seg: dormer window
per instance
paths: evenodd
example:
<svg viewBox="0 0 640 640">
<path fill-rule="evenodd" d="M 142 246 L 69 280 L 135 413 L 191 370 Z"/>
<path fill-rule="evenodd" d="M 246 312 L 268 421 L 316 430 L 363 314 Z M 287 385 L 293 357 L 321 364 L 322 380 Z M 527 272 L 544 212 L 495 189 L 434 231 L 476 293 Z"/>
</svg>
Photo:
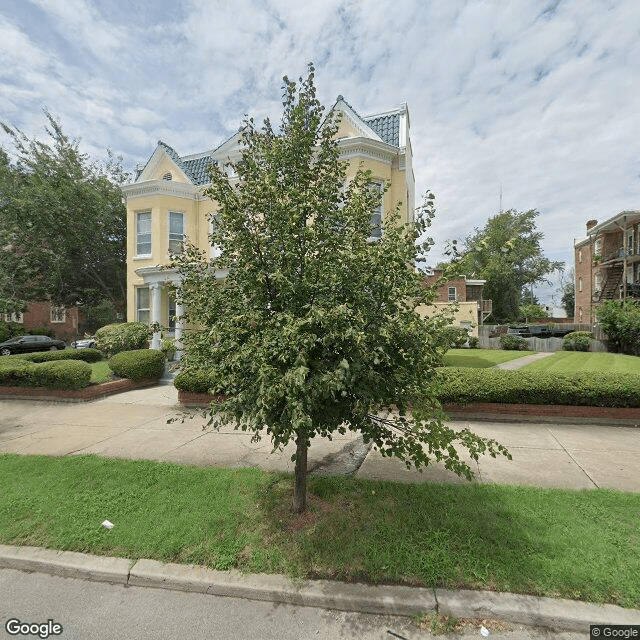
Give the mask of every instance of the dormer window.
<svg viewBox="0 0 640 640">
<path fill-rule="evenodd" d="M 164 174 L 162 179 L 166 181 L 170 181 L 172 180 L 172 176 L 171 172 L 167 172 Z"/>
</svg>

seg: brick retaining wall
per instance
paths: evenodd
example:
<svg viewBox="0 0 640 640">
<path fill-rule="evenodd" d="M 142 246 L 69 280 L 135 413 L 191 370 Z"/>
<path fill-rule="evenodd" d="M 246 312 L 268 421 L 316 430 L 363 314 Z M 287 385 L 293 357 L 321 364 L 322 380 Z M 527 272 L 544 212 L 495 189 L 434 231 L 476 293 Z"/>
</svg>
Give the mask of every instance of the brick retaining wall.
<svg viewBox="0 0 640 640">
<path fill-rule="evenodd" d="M 130 390 L 149 386 L 158 385 L 159 379 L 147 379 L 136 381 L 128 379 L 120 379 L 86 387 L 80 390 L 73 390 L 53 389 L 41 387 L 22 387 L 0 386 L 0 398 L 7 399 L 23 399 L 65 402 L 86 402 Z"/>
</svg>

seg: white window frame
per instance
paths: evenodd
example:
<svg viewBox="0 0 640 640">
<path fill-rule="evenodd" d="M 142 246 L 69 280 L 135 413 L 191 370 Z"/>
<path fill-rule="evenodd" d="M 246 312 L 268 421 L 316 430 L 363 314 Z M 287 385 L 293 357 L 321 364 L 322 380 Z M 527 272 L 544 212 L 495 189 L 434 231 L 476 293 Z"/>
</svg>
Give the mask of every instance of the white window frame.
<svg viewBox="0 0 640 640">
<path fill-rule="evenodd" d="M 184 245 L 185 231 L 185 213 L 182 211 L 175 211 L 169 210 L 167 218 L 168 246 L 168 253 L 172 253 L 177 254 L 181 252 Z M 171 224 L 172 216 L 180 216 L 181 220 L 181 226 L 182 230 L 180 234 L 171 231 Z M 172 242 L 180 244 L 178 250 L 171 250 Z"/>
<path fill-rule="evenodd" d="M 581 292 L 583 291 L 583 281 L 581 277 L 579 277 L 578 280 L 578 291 Z"/>
<path fill-rule="evenodd" d="M 152 214 L 151 210 L 146 210 L 144 211 L 139 211 L 135 212 L 135 251 L 136 257 L 150 257 L 152 253 Z M 148 233 L 140 233 L 140 220 L 141 216 L 148 216 L 149 222 L 149 229 Z M 139 249 L 141 244 L 149 244 L 149 251 L 145 253 L 140 252 Z M 148 235 L 149 239 L 148 242 L 141 243 L 140 238 Z"/>
<path fill-rule="evenodd" d="M 51 305 L 50 308 L 50 323 L 56 323 L 60 324 L 66 322 L 66 309 L 63 307 Z"/>
<path fill-rule="evenodd" d="M 457 291 L 456 287 L 454 286 L 448 286 L 448 302 L 454 302 L 458 300 Z"/>
<path fill-rule="evenodd" d="M 11 313 L 5 313 L 2 317 L 5 322 L 10 323 L 15 323 L 24 324 L 24 319 L 23 312 L 13 312 Z"/>
<path fill-rule="evenodd" d="M 136 287 L 135 292 L 135 298 L 136 320 L 139 322 L 143 322 L 149 325 L 151 318 L 151 291 L 149 285 L 145 285 Z M 140 294 L 142 290 L 147 290 L 148 301 L 147 299 L 148 307 L 140 307 Z M 140 320 L 140 312 L 147 312 L 147 320 Z"/>
</svg>

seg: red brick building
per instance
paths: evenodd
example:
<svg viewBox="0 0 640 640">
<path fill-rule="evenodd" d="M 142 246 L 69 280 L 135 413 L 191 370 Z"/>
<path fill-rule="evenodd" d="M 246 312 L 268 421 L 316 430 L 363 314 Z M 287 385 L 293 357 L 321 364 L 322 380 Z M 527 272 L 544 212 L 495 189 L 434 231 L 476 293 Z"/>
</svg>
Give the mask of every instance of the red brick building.
<svg viewBox="0 0 640 640">
<path fill-rule="evenodd" d="M 78 311 L 77 307 L 67 308 L 58 307 L 48 302 L 30 302 L 23 313 L 0 314 L 0 319 L 9 322 L 15 322 L 22 325 L 27 333 L 34 329 L 48 328 L 56 337 L 69 343 L 76 339 L 78 330 Z"/>
<path fill-rule="evenodd" d="M 640 299 L 640 211 L 624 211 L 599 224 L 596 220 L 589 220 L 586 224 L 586 238 L 574 241 L 575 297 L 574 323 L 592 323 L 596 321 L 596 309 L 604 301 L 610 299 Z"/>
</svg>

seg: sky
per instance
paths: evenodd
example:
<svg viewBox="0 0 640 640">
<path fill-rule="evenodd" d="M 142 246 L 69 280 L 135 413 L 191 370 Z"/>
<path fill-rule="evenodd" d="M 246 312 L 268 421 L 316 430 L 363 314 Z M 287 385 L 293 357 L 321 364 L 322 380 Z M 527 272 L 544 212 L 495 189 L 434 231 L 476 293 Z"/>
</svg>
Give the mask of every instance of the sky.
<svg viewBox="0 0 640 640">
<path fill-rule="evenodd" d="M 44 107 L 57 117 L 68 136 L 81 138 L 81 149 L 97 159 L 105 159 L 107 148 L 122 156 L 127 171 L 148 159 L 160 139 L 185 155 L 214 148 L 237 131 L 246 113 L 259 121 L 268 116 L 277 121 L 281 112 L 281 78 L 305 75 L 307 62 L 315 63 L 318 97 L 329 108 L 340 93 L 363 116 L 409 105 L 417 199 L 429 189 L 436 195 L 437 214 L 430 233 L 436 242 L 428 261 L 440 261 L 446 240 L 462 239 L 484 224 L 502 209 L 539 210 L 538 227 L 544 234 L 543 249 L 547 257 L 573 265 L 573 239 L 584 237 L 587 219 L 604 220 L 623 210 L 640 210 L 640 2 L 634 0 L 158 0 L 153 3 L 111 0 L 0 0 L 0 120 L 31 136 L 44 136 Z M 550 302 L 553 288 L 539 288 L 539 298 Z M 9 138 L 2 133 L 0 144 L 10 152 Z"/>
</svg>

